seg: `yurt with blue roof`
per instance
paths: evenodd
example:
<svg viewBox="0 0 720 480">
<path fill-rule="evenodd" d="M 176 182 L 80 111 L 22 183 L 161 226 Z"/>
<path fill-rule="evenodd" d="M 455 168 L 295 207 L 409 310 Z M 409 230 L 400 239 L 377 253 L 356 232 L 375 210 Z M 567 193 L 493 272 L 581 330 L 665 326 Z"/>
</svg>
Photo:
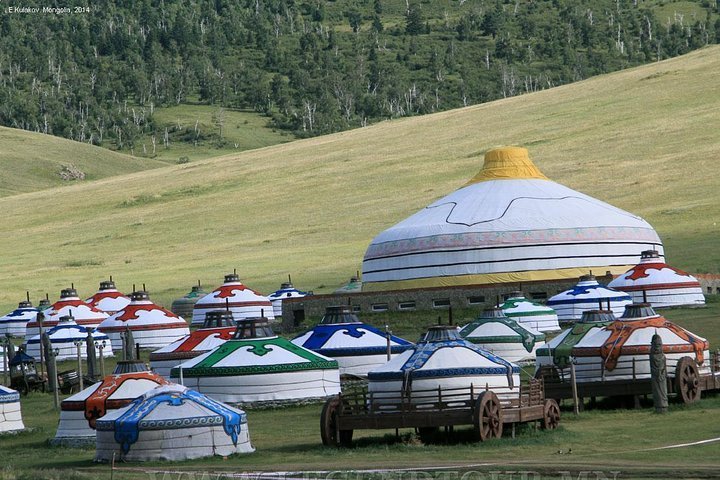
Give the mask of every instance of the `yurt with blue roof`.
<svg viewBox="0 0 720 480">
<path fill-rule="evenodd" d="M 8 335 L 12 337 L 23 338 L 26 336 L 26 329 L 28 323 L 36 319 L 39 310 L 33 306 L 29 299 L 19 303 L 16 309 L 0 318 L 0 336 L 4 336 Z"/>
<path fill-rule="evenodd" d="M 4 386 L 0 385 L 0 433 L 13 432 L 24 430 L 24 425 L 22 419 L 20 400 L 20 396 L 19 392 Z"/>
<path fill-rule="evenodd" d="M 400 354 L 387 363 L 368 373 L 368 391 L 376 401 L 381 402 L 384 395 L 390 398 L 397 398 L 399 393 L 403 393 L 411 402 L 415 399 L 419 404 L 426 397 L 435 398 L 438 394 L 438 390 L 459 389 L 473 389 L 478 394 L 486 389 L 494 392 L 502 402 L 520 398 L 520 367 L 479 347 L 468 341 L 461 338 L 455 326 L 435 326 L 430 328 L 421 340 L 414 347 Z"/>
<path fill-rule="evenodd" d="M 285 299 L 294 298 L 301 298 L 306 296 L 310 293 L 296 289 L 293 285 L 289 277 L 287 282 L 282 283 L 280 289 L 267 296 L 272 305 L 274 315 L 276 319 L 282 317 L 282 304 Z"/>
<path fill-rule="evenodd" d="M 625 310 L 625 306 L 634 303 L 629 294 L 606 287 L 600 284 L 592 274 L 581 276 L 578 283 L 571 289 L 562 292 L 552 297 L 547 301 L 547 305 L 555 310 L 560 322 L 574 322 L 580 320 L 585 311 L 602 309 L 612 311 L 615 316 L 621 316 Z"/>
<path fill-rule="evenodd" d="M 362 323 L 348 306 L 332 306 L 326 308 L 326 313 L 319 324 L 293 339 L 293 343 L 338 361 L 341 375 L 348 375 L 365 377 L 369 371 L 384 364 L 389 360 L 388 356 L 393 357 L 413 347 L 412 343 L 404 339 L 387 333 L 375 327 Z"/>
<path fill-rule="evenodd" d="M 110 412 L 96 421 L 96 461 L 112 461 L 113 459 L 127 461 L 154 461 L 163 460 L 178 461 L 213 456 L 227 456 L 238 453 L 249 453 L 254 451 L 250 441 L 246 412 L 216 401 L 200 393 L 182 386 L 173 384 L 159 387 L 149 391 L 124 408 Z"/>
<path fill-rule="evenodd" d="M 87 358 L 86 340 L 88 336 L 89 329 L 93 338 L 96 342 L 101 342 L 105 341 L 109 346 L 110 340 L 106 334 L 100 332 L 94 331 L 76 323 L 73 317 L 69 316 L 64 316 L 59 319 L 58 324 L 47 331 L 52 347 L 57 350 L 56 360 L 59 361 L 77 358 L 77 343 L 80 343 L 80 348 L 81 358 Z M 41 339 L 40 335 L 35 335 L 27 340 L 27 354 L 37 359 L 40 358 Z M 113 353 L 111 348 L 103 348 L 102 353 L 103 357 L 112 357 Z M 96 345 L 95 349 L 97 357 L 100 355 L 100 350 Z"/>
</svg>

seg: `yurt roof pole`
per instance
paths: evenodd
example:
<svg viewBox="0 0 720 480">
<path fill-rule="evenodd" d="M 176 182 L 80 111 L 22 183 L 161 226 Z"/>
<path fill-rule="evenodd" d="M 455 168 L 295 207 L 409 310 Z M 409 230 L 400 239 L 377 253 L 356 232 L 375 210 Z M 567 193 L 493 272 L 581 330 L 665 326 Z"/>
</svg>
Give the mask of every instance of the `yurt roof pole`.
<svg viewBox="0 0 720 480">
<path fill-rule="evenodd" d="M 26 291 L 26 298 L 29 303 L 30 301 L 29 291 Z"/>
</svg>

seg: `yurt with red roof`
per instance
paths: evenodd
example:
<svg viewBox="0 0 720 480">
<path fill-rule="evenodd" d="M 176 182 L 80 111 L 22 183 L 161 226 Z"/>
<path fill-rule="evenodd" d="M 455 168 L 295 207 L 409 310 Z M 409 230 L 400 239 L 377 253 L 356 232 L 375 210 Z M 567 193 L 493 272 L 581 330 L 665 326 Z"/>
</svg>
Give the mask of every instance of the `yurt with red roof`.
<svg viewBox="0 0 720 480">
<path fill-rule="evenodd" d="M 205 321 L 202 327 L 192 332 L 188 335 L 170 344 L 155 351 L 150 354 L 150 362 L 153 370 L 164 377 L 169 378 L 171 369 L 185 361 L 212 350 L 233 337 L 237 327 L 231 312 L 224 310 L 207 312 Z"/>
<path fill-rule="evenodd" d="M 648 302 L 655 308 L 682 306 L 703 306 L 705 302 L 701 287 L 697 279 L 688 273 L 667 265 L 656 250 L 649 250 L 642 252 L 641 262 L 609 283 L 609 287 L 629 294 L 635 302 Z"/>
<path fill-rule="evenodd" d="M 130 303 L 130 298 L 118 291 L 112 277 L 110 280 L 100 282 L 99 290 L 92 296 L 85 300 L 86 303 L 110 315 L 111 315 L 121 310 Z"/>
<path fill-rule="evenodd" d="M 170 383 L 158 374 L 148 371 L 108 375 L 102 380 L 69 397 L 61 402 L 61 412 L 57 431 L 53 443 L 73 446 L 77 445 L 94 444 L 96 439 L 95 423 L 97 419 L 112 411 L 125 407 L 137 398 L 156 387 Z"/>
<path fill-rule="evenodd" d="M 98 326 L 98 330 L 108 335 L 112 343 L 112 348 L 116 350 L 122 348 L 121 334 L 129 328 L 132 333 L 135 343 L 140 345 L 140 348 L 159 348 L 167 345 L 189 334 L 189 328 L 187 322 L 180 317 L 152 302 L 149 295 L 146 291 L 136 291 L 131 294 L 131 302 L 121 310 L 108 318 Z"/>
<path fill-rule="evenodd" d="M 202 325 L 205 319 L 205 314 L 209 311 L 226 309 L 232 312 L 236 321 L 248 318 L 264 317 L 274 321 L 273 307 L 269 299 L 265 296 L 243 284 L 236 273 L 225 275 L 224 283 L 212 292 L 196 302 L 193 308 L 192 326 Z"/>
<path fill-rule="evenodd" d="M 57 325 L 61 317 L 72 316 L 78 325 L 91 328 L 95 328 L 106 319 L 108 318 L 108 314 L 88 304 L 81 300 L 75 288 L 66 288 L 61 291 L 60 300 L 52 304 L 51 307 L 43 311 L 44 318 L 42 323 L 43 327 L 53 327 Z M 27 324 L 27 331 L 26 335 L 35 335 L 38 331 L 37 319 Z"/>
</svg>

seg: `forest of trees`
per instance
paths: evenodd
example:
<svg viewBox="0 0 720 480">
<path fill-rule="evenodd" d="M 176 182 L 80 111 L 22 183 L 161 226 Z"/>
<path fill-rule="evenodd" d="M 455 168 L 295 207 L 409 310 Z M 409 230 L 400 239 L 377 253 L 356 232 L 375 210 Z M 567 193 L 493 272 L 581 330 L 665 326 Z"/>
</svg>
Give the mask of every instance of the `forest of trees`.
<svg viewBox="0 0 720 480">
<path fill-rule="evenodd" d="M 675 56 L 720 40 L 717 2 L 697 2 L 704 14 L 658 19 L 649 2 L 640 0 L 460 0 L 444 1 L 422 0 L 197 0 L 193 2 L 162 0 L 132 0 L 116 2 L 100 0 L 91 5 L 88 12 L 61 14 L 1 14 L 0 28 L 0 124 L 119 149 L 129 149 L 140 135 L 151 134 L 165 142 L 170 134 L 153 122 L 154 109 L 185 103 L 202 103 L 224 108 L 250 109 L 267 115 L 273 126 L 305 137 L 362 126 L 379 120 L 445 110 L 552 87 L 603 73 Z M 48 5 L 27 1 L 27 7 Z"/>
</svg>

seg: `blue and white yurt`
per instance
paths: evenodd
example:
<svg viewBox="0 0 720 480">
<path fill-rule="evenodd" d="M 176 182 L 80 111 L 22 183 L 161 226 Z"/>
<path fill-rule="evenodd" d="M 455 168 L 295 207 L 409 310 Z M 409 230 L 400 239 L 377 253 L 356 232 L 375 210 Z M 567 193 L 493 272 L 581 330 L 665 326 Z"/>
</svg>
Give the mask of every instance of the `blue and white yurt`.
<svg viewBox="0 0 720 480">
<path fill-rule="evenodd" d="M 282 317 L 282 301 L 289 298 L 299 298 L 307 296 L 308 292 L 301 291 L 295 288 L 292 283 L 289 281 L 281 284 L 281 288 L 268 296 L 273 308 L 273 313 L 276 319 Z"/>
<path fill-rule="evenodd" d="M 154 388 L 124 408 L 110 412 L 96 421 L 96 461 L 122 460 L 127 461 L 187 460 L 217 455 L 223 457 L 238 453 L 249 453 L 255 451 L 250 442 L 247 418 L 245 412 L 216 401 L 204 395 L 180 385 L 173 384 Z"/>
<path fill-rule="evenodd" d="M 47 330 L 48 335 L 53 348 L 59 350 L 56 359 L 58 361 L 77 358 L 77 342 L 81 343 L 80 348 L 81 358 L 87 358 L 86 340 L 88 335 L 88 330 L 93 330 L 77 324 L 72 316 L 63 316 L 59 320 L 57 325 Z M 27 340 L 27 354 L 37 359 L 41 358 L 40 354 L 41 342 L 40 335 L 35 335 Z M 109 347 L 110 341 L 108 336 L 103 333 L 94 330 L 91 335 L 96 342 L 106 342 Z M 105 357 L 112 357 L 113 353 L 111 348 L 102 348 L 102 355 Z M 96 355 L 100 356 L 100 349 L 96 346 Z"/>
<path fill-rule="evenodd" d="M 400 354 L 384 365 L 368 373 L 368 390 L 376 400 L 381 402 L 384 396 L 397 399 L 401 393 L 418 402 L 429 397 L 436 398 L 438 389 L 471 389 L 478 394 L 486 389 L 492 390 L 502 402 L 519 398 L 520 386 L 520 367 L 487 351 L 460 337 L 456 327 L 452 326 L 432 326 L 415 347 Z"/>
<path fill-rule="evenodd" d="M 552 308 L 525 298 L 522 292 L 512 292 L 504 303 L 499 306 L 503 311 L 506 316 L 517 321 L 522 324 L 541 332 L 555 332 L 561 330 L 556 312 Z"/>
<path fill-rule="evenodd" d="M 387 334 L 378 328 L 362 323 L 348 306 L 333 306 L 327 308 L 324 316 L 320 323 L 291 341 L 296 344 L 320 354 L 334 359 L 338 362 L 341 375 L 366 376 L 369 371 L 384 364 L 388 361 L 388 341 Z M 390 335 L 390 355 L 394 356 L 413 347 L 412 343 L 396 336 Z"/>
<path fill-rule="evenodd" d="M 484 310 L 478 318 L 460 330 L 461 337 L 502 358 L 514 363 L 535 361 L 535 350 L 545 342 L 545 335 L 506 316 L 501 308 L 490 308 Z"/>
<path fill-rule="evenodd" d="M 236 404 L 275 402 L 285 403 L 311 399 L 323 399 L 341 392 L 338 362 L 300 346 L 274 334 L 266 318 L 241 320 L 233 337 L 210 351 L 184 362 L 171 370 L 171 379 L 191 387 L 220 401 Z"/>
<path fill-rule="evenodd" d="M 29 299 L 18 303 L 18 308 L 0 318 L 0 336 L 9 335 L 13 337 L 24 338 L 26 335 L 26 328 L 28 323 L 35 320 L 39 310 L 33 306 Z"/>
<path fill-rule="evenodd" d="M 20 396 L 19 392 L 4 386 L 0 385 L 0 433 L 20 431 L 25 429 L 22 419 L 20 400 Z"/>
<path fill-rule="evenodd" d="M 579 282 L 571 289 L 559 293 L 548 300 L 547 305 L 555 310 L 560 322 L 571 322 L 578 321 L 586 310 L 611 310 L 615 316 L 621 316 L 624 312 L 625 306 L 633 303 L 632 298 L 627 293 L 614 290 L 599 284 L 593 275 L 585 275 L 580 277 Z"/>
<path fill-rule="evenodd" d="M 232 312 L 236 321 L 248 318 L 264 317 L 274 321 L 273 306 L 267 297 L 243 284 L 236 273 L 225 275 L 223 284 L 197 301 L 194 305 L 191 325 L 198 326 L 204 323 L 206 312 L 226 309 Z"/>
</svg>

